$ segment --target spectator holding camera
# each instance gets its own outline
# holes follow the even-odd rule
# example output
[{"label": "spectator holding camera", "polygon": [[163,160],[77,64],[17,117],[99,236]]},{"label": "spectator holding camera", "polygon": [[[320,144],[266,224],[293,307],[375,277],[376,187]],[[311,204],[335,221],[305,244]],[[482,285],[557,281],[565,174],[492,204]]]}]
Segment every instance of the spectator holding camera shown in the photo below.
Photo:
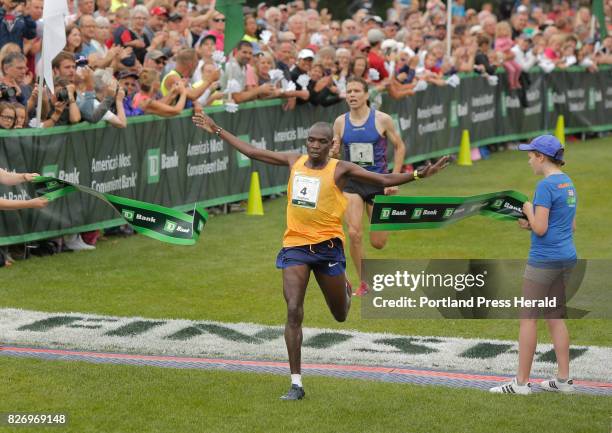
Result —
[{"label": "spectator holding camera", "polygon": [[31,87],[25,84],[25,80],[27,72],[26,57],[19,52],[14,52],[9,54],[2,59],[1,66],[3,74],[0,85],[0,99],[5,101],[18,102],[22,104],[26,104],[31,94]]},{"label": "spectator holding camera", "polygon": [[111,125],[118,128],[127,128],[127,120],[123,103],[126,93],[125,89],[120,87],[110,71],[106,69],[98,69],[93,73],[94,84],[94,88],[96,96],[94,103],[94,110],[106,100],[108,105],[108,100],[110,100],[110,108],[104,112],[102,119]]},{"label": "spectator holding camera", "polygon": [[66,78],[59,77],[55,79],[54,88],[55,92],[51,96],[51,103],[53,110],[43,124],[45,128],[54,126],[74,124],[81,121],[81,114],[76,101],[76,93],[75,86]]},{"label": "spectator holding camera", "polygon": [[0,47],[9,42],[17,44],[22,51],[23,49],[23,39],[34,39],[36,36],[36,23],[30,15],[25,15],[25,0],[4,0],[4,7],[0,7]]}]

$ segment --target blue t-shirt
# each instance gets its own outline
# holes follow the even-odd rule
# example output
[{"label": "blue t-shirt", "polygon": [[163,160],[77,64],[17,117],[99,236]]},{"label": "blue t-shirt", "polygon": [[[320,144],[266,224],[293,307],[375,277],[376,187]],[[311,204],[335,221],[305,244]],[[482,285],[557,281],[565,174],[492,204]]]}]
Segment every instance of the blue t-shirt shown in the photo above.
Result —
[{"label": "blue t-shirt", "polygon": [[531,237],[531,247],[529,255],[529,264],[542,267],[548,267],[542,262],[555,261],[574,261],[577,257],[573,236],[573,222],[576,214],[577,198],[576,191],[571,179],[564,173],[550,175],[537,184],[533,202],[534,207],[541,206],[549,209],[548,230],[543,236],[539,236],[532,232]]},{"label": "blue t-shirt", "polygon": [[453,2],[451,10],[452,12],[452,16],[465,17],[466,14],[465,7],[464,5],[459,5]]}]

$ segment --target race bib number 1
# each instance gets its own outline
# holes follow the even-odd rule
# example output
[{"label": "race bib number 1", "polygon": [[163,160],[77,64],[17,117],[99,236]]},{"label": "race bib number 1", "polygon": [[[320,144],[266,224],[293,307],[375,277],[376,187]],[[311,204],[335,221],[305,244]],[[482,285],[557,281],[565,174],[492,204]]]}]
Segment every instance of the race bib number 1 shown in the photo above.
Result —
[{"label": "race bib number 1", "polygon": [[374,145],[371,143],[350,143],[350,161],[361,166],[370,166],[374,164]]},{"label": "race bib number 1", "polygon": [[291,203],[296,206],[314,209],[317,207],[317,204],[320,187],[320,178],[312,177],[296,174],[293,179]]}]

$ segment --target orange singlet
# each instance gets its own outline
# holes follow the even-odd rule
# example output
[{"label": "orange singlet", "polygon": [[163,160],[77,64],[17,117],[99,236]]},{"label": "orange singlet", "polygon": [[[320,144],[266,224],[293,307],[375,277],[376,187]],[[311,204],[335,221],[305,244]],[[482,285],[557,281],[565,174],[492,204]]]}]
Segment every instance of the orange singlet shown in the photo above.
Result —
[{"label": "orange singlet", "polygon": [[328,239],[339,238],[344,242],[342,219],[347,203],[346,199],[335,183],[334,175],[336,166],[339,161],[331,158],[323,169],[313,169],[306,167],[307,155],[302,155],[292,166],[288,184],[287,205],[287,228],[284,235],[283,247],[293,247],[320,243]]}]

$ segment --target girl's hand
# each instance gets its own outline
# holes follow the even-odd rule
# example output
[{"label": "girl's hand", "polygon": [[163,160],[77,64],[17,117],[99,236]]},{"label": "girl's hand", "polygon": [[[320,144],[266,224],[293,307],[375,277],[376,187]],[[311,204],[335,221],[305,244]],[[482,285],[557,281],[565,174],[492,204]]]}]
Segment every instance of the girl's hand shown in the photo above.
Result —
[{"label": "girl's hand", "polygon": [[523,218],[519,218],[517,221],[520,228],[527,230],[531,230],[531,228],[529,222],[529,221]]},{"label": "girl's hand", "polygon": [[48,199],[44,197],[39,197],[32,199],[28,200],[28,207],[33,208],[42,208],[46,207],[49,203]]},{"label": "girl's hand", "polygon": [[527,201],[523,204],[523,213],[526,215],[532,215],[534,214],[534,210],[533,205],[531,202]]},{"label": "girl's hand", "polygon": [[36,173],[24,173],[23,176],[25,180],[25,181],[30,182],[35,178],[40,176],[40,174]]}]

